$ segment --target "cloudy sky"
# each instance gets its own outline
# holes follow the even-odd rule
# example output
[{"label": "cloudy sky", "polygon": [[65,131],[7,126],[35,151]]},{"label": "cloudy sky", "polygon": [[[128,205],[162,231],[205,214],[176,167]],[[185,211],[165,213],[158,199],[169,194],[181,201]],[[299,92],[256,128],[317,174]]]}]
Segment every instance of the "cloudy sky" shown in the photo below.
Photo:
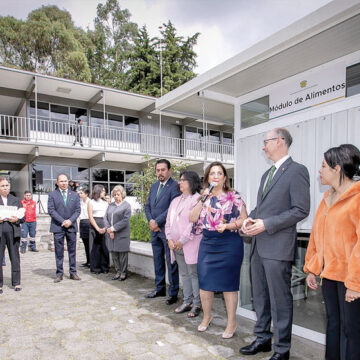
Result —
[{"label": "cloudy sky", "polygon": [[[158,35],[158,28],[161,24],[171,20],[180,35],[186,36],[201,32],[198,43],[195,49],[198,55],[196,73],[202,73],[206,71],[297,20],[327,4],[331,0],[177,0],[119,0],[120,6],[129,9],[132,15],[132,21],[136,22],[139,26],[146,25],[152,37]],[[96,15],[96,7],[99,2],[104,4],[105,0],[15,0],[7,1],[1,0],[0,16],[12,15],[17,18],[25,19],[30,11],[43,5],[55,4],[60,8],[68,10],[71,14],[76,25],[84,28],[93,26],[93,20]]]}]

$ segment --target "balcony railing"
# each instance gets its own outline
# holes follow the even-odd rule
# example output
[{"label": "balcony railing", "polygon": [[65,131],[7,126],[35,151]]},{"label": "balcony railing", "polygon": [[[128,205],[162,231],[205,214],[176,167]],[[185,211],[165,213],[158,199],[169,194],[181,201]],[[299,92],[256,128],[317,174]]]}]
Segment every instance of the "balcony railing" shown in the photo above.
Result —
[{"label": "balcony railing", "polygon": [[157,156],[170,157],[176,157],[186,159],[213,161],[222,161],[228,163],[234,163],[234,146],[225,144],[188,139],[183,139],[136,132],[109,126],[108,127],[100,126],[77,125],[73,123],[37,118],[39,119],[4,115],[0,115],[0,140],[12,140],[42,145],[50,144],[54,145],[83,147],[97,150],[127,152]]}]

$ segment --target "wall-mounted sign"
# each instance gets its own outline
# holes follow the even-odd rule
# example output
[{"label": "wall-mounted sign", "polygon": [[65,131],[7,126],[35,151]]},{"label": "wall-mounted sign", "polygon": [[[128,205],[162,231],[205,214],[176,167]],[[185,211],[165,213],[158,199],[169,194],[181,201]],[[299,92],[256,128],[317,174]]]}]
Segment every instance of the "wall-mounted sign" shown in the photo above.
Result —
[{"label": "wall-mounted sign", "polygon": [[269,100],[269,117],[270,119],[301,110],[339,99],[345,97],[346,83],[346,68],[345,64],[341,63],[330,67],[324,68],[318,71],[309,71],[295,76],[290,79],[283,85],[276,88],[270,93]]}]

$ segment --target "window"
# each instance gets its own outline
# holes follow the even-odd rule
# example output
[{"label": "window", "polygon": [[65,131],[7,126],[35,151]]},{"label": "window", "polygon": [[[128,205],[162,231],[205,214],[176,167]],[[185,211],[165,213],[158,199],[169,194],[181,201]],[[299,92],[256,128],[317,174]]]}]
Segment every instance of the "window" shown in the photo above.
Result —
[{"label": "window", "polygon": [[346,97],[352,96],[360,93],[360,63],[353,65],[346,68]]},{"label": "window", "polygon": [[125,171],[110,170],[110,181],[112,182],[123,183],[125,181],[124,172]]},{"label": "window", "polygon": [[139,131],[139,119],[134,117],[125,116],[125,126],[126,130],[137,131]]},{"label": "window", "polygon": [[92,175],[93,181],[108,181],[108,170],[106,169],[100,169],[94,168],[92,171]]},{"label": "window", "polygon": [[260,98],[247,103],[241,105],[241,129],[247,128],[253,126],[269,121],[269,95],[264,97]]},{"label": "window", "polygon": [[93,111],[92,109],[91,114],[91,124],[90,122],[91,128],[91,136],[94,138],[104,138],[104,114],[103,112]]},{"label": "window", "polygon": [[213,130],[209,130],[208,133],[209,134],[208,137],[208,141],[218,143],[220,143],[220,132],[218,131]]},{"label": "window", "polygon": [[230,133],[225,133],[224,131],[222,139],[223,144],[230,145],[234,144],[233,143],[233,135]]}]

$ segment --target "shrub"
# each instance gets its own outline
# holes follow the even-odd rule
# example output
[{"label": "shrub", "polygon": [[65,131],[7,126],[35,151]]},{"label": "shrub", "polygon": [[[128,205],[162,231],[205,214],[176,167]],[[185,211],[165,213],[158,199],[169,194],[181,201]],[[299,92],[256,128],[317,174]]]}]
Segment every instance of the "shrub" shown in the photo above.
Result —
[{"label": "shrub", "polygon": [[130,221],[130,239],[133,240],[141,241],[146,242],[150,242],[151,240],[151,234],[145,214],[142,212],[136,214],[131,216]]}]

